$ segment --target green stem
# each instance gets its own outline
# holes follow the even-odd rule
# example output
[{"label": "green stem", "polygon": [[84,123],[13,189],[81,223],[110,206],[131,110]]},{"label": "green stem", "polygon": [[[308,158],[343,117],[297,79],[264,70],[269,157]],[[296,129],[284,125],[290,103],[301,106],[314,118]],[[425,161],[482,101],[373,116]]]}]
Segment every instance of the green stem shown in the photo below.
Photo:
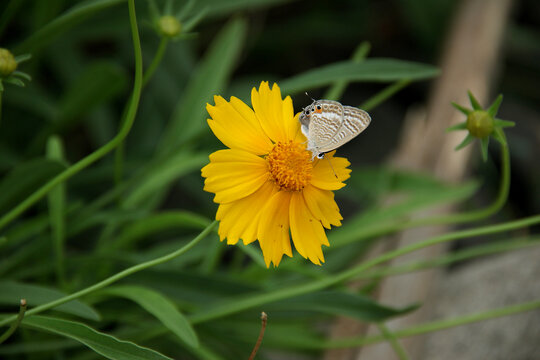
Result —
[{"label": "green stem", "polygon": [[386,100],[405,87],[411,83],[411,79],[402,79],[390,85],[361,104],[358,107],[366,111],[369,111],[377,106]]},{"label": "green stem", "polygon": [[125,122],[117,135],[110,141],[102,147],[90,154],[49,181],[1,218],[0,219],[0,229],[4,227],[41,199],[52,189],[57,185],[67,180],[84,169],[103,157],[118,146],[121,142],[128,134],[133,124],[137,110],[140,98],[142,86],[142,58],[140,42],[137,25],[135,11],[134,0],[129,0],[130,27],[132,32],[135,61],[135,78],[133,91],[129,101],[129,105]]},{"label": "green stem", "polygon": [[511,230],[538,223],[540,223],[540,215],[505,223],[449,233],[438,236],[388,252],[378,257],[368,260],[357,266],[332,276],[305,284],[292,286],[269,292],[239,299],[235,299],[207,308],[202,309],[190,316],[190,320],[194,324],[233,314],[251,308],[272,302],[289,298],[320,290],[338,284],[356,277],[373,267],[398,257],[432,245],[452,241],[458,239],[466,238]]},{"label": "green stem", "polygon": [[485,208],[468,212],[452,214],[443,216],[438,216],[425,218],[415,219],[411,221],[406,225],[409,227],[413,227],[437,224],[456,224],[477,221],[488,217],[496,213],[503,207],[507,200],[510,186],[510,155],[504,132],[502,130],[500,134],[505,141],[505,145],[501,144],[501,162],[502,166],[501,173],[501,178],[497,197],[492,204]]},{"label": "green stem", "polygon": [[152,77],[154,73],[158,67],[163,57],[169,41],[169,39],[163,36],[160,42],[157,50],[151,63],[146,70],[144,74],[143,81],[143,87],[147,85],[148,82]]},{"label": "green stem", "polygon": [[[162,37],[160,43],[152,61],[144,73],[142,83],[142,87],[144,88],[153,75],[160,63],[167,47],[168,41],[167,37]],[[114,181],[117,187],[122,181],[123,176],[124,168],[125,143],[122,141],[118,146],[115,152],[114,171]]]},{"label": "green stem", "polygon": [[[486,311],[470,315],[461,316],[451,319],[440,320],[426,323],[414,326],[394,332],[394,336],[398,338],[402,338],[429,333],[454,327],[487,320],[533,310],[540,308],[540,301],[529,302]],[[386,340],[382,335],[366,337],[334,340],[321,344],[320,348],[344,348],[361,346],[373,344]]]},{"label": "green stem", "polygon": [[[169,261],[185,253],[207,236],[213,229],[217,222],[216,220],[209,225],[196,237],[187,244],[179,249],[173,252],[158,258],[130,267],[100,282],[74,293],[42,305],[36,307],[26,312],[26,316],[29,316],[40,313],[81,297],[93,292],[101,289],[130,275],[146,269]],[[16,320],[16,316],[11,316],[0,321],[0,327]]]},{"label": "green stem", "polygon": [[[322,99],[336,100],[336,101],[340,99],[349,83],[349,81],[345,80],[339,80],[334,83],[331,87],[325,94]],[[364,60],[367,56],[369,52],[371,47],[369,42],[365,41],[360,44],[356,49],[353,55],[351,60],[356,63],[359,63]]]},{"label": "green stem", "polygon": [[430,268],[444,266],[460,261],[482,256],[522,249],[540,245],[540,241],[533,241],[529,239],[525,240],[514,240],[481,246],[477,246],[473,248],[453,253],[437,258],[425,261],[415,262],[399,266],[383,268],[358,275],[362,279],[369,279],[400,275]]},{"label": "green stem", "polygon": [[27,303],[25,298],[20,300],[20,305],[19,312],[15,319],[15,322],[13,322],[6,332],[0,336],[0,344],[1,344],[6,340],[13,334],[20,324],[24,318],[27,307]]},{"label": "green stem", "polygon": [[389,343],[397,355],[400,360],[409,360],[409,358],[405,350],[400,343],[393,332],[390,331],[387,326],[383,323],[382,323],[377,324],[377,325],[382,335]]}]

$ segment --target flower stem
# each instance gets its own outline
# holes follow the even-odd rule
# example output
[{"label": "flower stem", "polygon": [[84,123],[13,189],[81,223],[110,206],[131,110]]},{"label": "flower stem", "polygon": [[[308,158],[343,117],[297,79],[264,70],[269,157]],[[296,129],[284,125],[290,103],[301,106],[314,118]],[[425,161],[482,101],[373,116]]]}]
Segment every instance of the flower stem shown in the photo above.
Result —
[{"label": "flower stem", "polygon": [[502,166],[501,173],[501,177],[498,195],[494,202],[487,207],[482,209],[466,212],[447,215],[416,219],[410,221],[407,225],[407,227],[413,227],[437,224],[456,224],[477,221],[488,217],[494,214],[503,207],[507,200],[510,186],[510,155],[504,132],[500,130],[500,134],[504,140],[505,144],[501,144],[501,162]]},{"label": "flower stem", "polygon": [[377,324],[377,325],[382,335],[389,343],[397,355],[400,360],[409,360],[409,358],[405,350],[398,340],[394,333],[389,330],[387,326],[383,323],[382,323]]},{"label": "flower stem", "polygon": [[169,41],[167,37],[162,36],[157,50],[152,61],[146,70],[144,74],[143,81],[143,87],[147,85],[148,82],[152,77],[157,68],[162,60]]},{"label": "flower stem", "polygon": [[0,344],[4,342],[6,340],[13,334],[20,324],[23,319],[24,318],[27,307],[27,303],[26,299],[21,299],[20,301],[20,305],[19,312],[15,319],[15,322],[13,322],[6,332],[0,336]]},{"label": "flower stem", "polygon": [[58,184],[62,183],[103,157],[118,146],[130,131],[134,121],[140,98],[142,86],[142,56],[137,24],[136,20],[134,0],[128,0],[131,30],[132,34],[135,60],[135,80],[132,94],[129,100],[129,104],[125,120],[122,127],[116,136],[106,144],[62,172],[33,193],[0,219],[0,229],[4,227],[41,199]]},{"label": "flower stem", "polygon": [[399,91],[411,83],[411,79],[402,79],[390,85],[361,104],[358,107],[366,111],[370,111],[371,110],[385,101]]},{"label": "flower stem", "polygon": [[[433,332],[472,323],[515,314],[533,310],[540,308],[540,301],[529,302],[500,308],[454,318],[435,321],[414,326],[394,332],[395,338],[403,338]],[[343,348],[361,346],[373,344],[384,341],[384,337],[380,335],[366,337],[335,340],[331,340],[321,345],[321,348]]]},{"label": "flower stem", "polygon": [[459,239],[500,232],[524,227],[535,224],[540,223],[540,215],[537,215],[523,219],[500,224],[453,232],[441,235],[388,252],[378,257],[368,260],[357,266],[332,276],[301,285],[297,285],[247,297],[230,300],[216,305],[212,307],[202,309],[193,314],[189,317],[192,323],[194,324],[233,314],[251,308],[272,302],[289,298],[324,289],[351,279],[363,273],[367,270],[375,266],[386,262],[395,258],[415,251],[430,246]]},{"label": "flower stem", "polygon": [[[144,262],[128,268],[100,282],[74,293],[36,307],[26,312],[26,316],[37,314],[81,297],[103,288],[128,276],[135,273],[146,269],[169,261],[183,254],[189,250],[208,235],[213,229],[217,222],[216,220],[209,225],[197,236],[187,244],[173,252],[158,258]],[[0,327],[16,320],[16,316],[11,316],[0,321]]]},{"label": "flower stem", "polygon": [[[166,37],[162,37],[159,45],[155,55],[151,63],[144,73],[142,83],[142,87],[144,88],[152,77],[155,71],[160,63],[162,59],[168,43],[168,39]],[[114,172],[114,181],[116,186],[119,186],[122,181],[124,169],[125,144],[123,140],[118,146],[115,151]]]}]

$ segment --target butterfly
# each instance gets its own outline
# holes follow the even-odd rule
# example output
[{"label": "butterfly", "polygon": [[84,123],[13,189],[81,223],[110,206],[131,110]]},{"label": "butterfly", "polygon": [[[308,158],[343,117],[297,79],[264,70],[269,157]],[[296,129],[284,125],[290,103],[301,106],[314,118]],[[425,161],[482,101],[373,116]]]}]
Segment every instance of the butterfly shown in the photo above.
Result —
[{"label": "butterfly", "polygon": [[365,130],[371,121],[369,114],[365,111],[355,107],[347,106],[343,106],[340,102],[329,100],[314,100],[312,104],[306,107],[299,116],[299,120],[301,124],[301,130],[307,139],[307,150],[311,151],[313,160],[316,157],[320,159],[324,157],[324,153],[328,152],[337,148],[348,142]]}]

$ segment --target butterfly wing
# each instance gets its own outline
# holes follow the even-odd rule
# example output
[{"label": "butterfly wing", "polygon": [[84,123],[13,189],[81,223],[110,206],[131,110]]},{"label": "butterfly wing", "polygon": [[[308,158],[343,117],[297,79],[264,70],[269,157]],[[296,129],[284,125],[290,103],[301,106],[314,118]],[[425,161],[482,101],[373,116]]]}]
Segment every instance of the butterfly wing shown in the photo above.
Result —
[{"label": "butterfly wing", "polygon": [[327,152],[335,149],[341,146],[351,140],[365,130],[370,123],[371,119],[368,113],[355,107],[347,106],[343,106],[343,120],[335,133],[330,137],[329,141],[321,145],[319,149],[320,152]]},{"label": "butterfly wing", "polygon": [[342,125],[344,114],[343,106],[338,102],[327,100],[321,100],[316,103],[323,105],[323,110],[321,113],[313,112],[310,117],[308,132],[308,136],[311,148],[316,149],[320,152],[325,152],[320,150],[320,149],[325,147],[332,142],[333,137],[337,134]]}]

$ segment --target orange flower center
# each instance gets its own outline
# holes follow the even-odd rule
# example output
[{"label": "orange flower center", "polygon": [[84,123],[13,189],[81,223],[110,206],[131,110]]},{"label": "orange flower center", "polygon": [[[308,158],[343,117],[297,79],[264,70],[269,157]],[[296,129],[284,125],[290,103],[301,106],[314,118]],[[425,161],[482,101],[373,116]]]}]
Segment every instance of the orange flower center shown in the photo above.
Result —
[{"label": "orange flower center", "polygon": [[284,143],[280,142],[276,143],[266,158],[272,179],[281,190],[294,191],[302,190],[310,181],[312,174],[312,168],[311,153],[305,149],[305,146],[300,143],[291,141]]}]

